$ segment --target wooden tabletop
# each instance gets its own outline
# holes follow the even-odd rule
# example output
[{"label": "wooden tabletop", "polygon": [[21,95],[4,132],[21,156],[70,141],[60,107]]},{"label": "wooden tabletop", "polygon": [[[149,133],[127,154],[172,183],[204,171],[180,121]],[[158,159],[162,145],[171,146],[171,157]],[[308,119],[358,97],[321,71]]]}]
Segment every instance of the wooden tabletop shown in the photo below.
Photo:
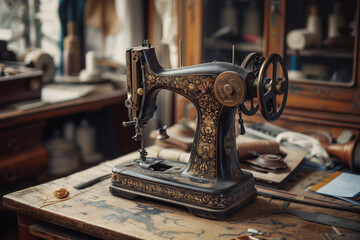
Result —
[{"label": "wooden tabletop", "polygon": [[[330,226],[309,222],[295,216],[287,214],[278,214],[274,213],[282,208],[284,201],[258,196],[256,200],[247,205],[233,216],[225,220],[211,220],[193,216],[184,208],[142,198],[131,200],[120,198],[112,195],[109,191],[110,178],[83,190],[76,190],[73,185],[110,172],[112,167],[121,162],[137,157],[139,153],[136,152],[114,160],[105,162],[94,167],[63,178],[15,192],[4,196],[3,201],[5,207],[18,213],[22,214],[105,239],[117,239],[126,238],[133,239],[232,239],[245,233],[251,228],[270,233],[272,238],[301,239],[324,239],[324,234],[334,232]],[[360,215],[354,213],[299,204],[290,203],[289,207],[297,210],[322,213],[360,221]],[[52,193],[61,188],[67,188],[71,196],[64,200],[57,200]],[[160,149],[154,145],[148,149],[151,157]],[[353,232],[346,229],[338,228],[342,232]]]}]

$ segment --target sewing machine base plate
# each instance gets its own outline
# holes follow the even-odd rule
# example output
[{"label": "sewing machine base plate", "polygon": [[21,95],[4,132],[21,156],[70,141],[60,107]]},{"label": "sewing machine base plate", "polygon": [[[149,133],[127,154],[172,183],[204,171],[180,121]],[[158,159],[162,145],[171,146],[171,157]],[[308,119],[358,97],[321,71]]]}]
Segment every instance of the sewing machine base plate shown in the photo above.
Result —
[{"label": "sewing machine base plate", "polygon": [[189,209],[191,213],[197,216],[214,219],[223,219],[229,217],[250,201],[256,197],[256,191],[253,178],[250,173],[243,171],[243,176],[240,181],[228,180],[219,180],[215,181],[186,175],[183,172],[187,165],[186,163],[160,159],[162,160],[155,159],[159,165],[152,170],[140,167],[137,160],[118,165],[113,168],[113,172],[112,183],[109,188],[110,192],[116,196],[132,199],[138,196],[146,197],[171,203],[183,206]]}]

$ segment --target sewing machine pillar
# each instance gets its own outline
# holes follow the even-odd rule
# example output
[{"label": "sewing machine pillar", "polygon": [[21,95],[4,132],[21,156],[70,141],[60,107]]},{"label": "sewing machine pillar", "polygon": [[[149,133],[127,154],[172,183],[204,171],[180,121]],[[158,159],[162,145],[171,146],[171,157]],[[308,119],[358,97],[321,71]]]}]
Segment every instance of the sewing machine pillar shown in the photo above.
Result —
[{"label": "sewing machine pillar", "polygon": [[241,172],[239,164],[237,160],[237,154],[235,140],[235,127],[234,122],[230,119],[234,119],[235,111],[234,109],[222,109],[217,116],[215,114],[215,121],[212,121],[207,117],[202,116],[199,112],[206,110],[201,108],[198,112],[199,119],[204,119],[204,121],[198,120],[198,125],[196,134],[194,140],[194,145],[188,166],[183,173],[192,176],[214,180],[217,179],[238,179]]}]

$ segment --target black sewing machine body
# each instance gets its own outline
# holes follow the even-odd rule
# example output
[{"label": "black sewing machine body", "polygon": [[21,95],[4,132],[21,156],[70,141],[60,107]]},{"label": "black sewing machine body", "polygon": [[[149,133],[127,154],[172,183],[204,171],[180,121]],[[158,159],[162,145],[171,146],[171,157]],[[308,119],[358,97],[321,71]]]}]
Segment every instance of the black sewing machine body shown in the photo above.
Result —
[{"label": "black sewing machine body", "polygon": [[153,115],[156,108],[156,98],[160,90],[166,89],[182,95],[191,101],[196,107],[198,116],[196,132],[190,158],[188,163],[146,157],[146,153],[140,151],[140,157],[113,168],[113,176],[110,190],[113,194],[123,197],[132,198],[138,195],[166,201],[187,207],[195,215],[217,219],[226,218],[256,196],[256,191],[251,173],[241,170],[237,154],[235,138],[235,114],[238,107],[245,100],[253,95],[249,88],[253,88],[255,77],[254,73],[244,68],[230,63],[216,62],[203,64],[171,70],[165,70],[159,65],[153,48],[146,44],[145,46],[129,49],[127,53],[128,97],[126,104],[129,109],[129,121],[126,125],[136,125],[137,133],[134,138],[141,137],[141,129]]}]

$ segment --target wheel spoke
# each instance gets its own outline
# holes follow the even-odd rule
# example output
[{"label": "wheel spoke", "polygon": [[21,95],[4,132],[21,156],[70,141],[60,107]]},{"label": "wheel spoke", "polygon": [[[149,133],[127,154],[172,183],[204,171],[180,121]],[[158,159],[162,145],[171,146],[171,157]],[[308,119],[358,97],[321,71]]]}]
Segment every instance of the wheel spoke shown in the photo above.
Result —
[{"label": "wheel spoke", "polygon": [[255,110],[254,109],[253,102],[253,97],[250,102],[250,110],[249,111]]},{"label": "wheel spoke", "polygon": [[273,110],[272,115],[276,116],[277,112],[276,98],[276,94],[274,94],[271,100],[272,100],[272,104]]},{"label": "wheel spoke", "polygon": [[271,96],[273,95],[271,90],[263,94],[263,101],[264,103],[268,102]]},{"label": "wheel spoke", "polygon": [[277,81],[277,62],[275,61],[271,64],[273,65],[272,80],[272,89],[275,89]]}]

